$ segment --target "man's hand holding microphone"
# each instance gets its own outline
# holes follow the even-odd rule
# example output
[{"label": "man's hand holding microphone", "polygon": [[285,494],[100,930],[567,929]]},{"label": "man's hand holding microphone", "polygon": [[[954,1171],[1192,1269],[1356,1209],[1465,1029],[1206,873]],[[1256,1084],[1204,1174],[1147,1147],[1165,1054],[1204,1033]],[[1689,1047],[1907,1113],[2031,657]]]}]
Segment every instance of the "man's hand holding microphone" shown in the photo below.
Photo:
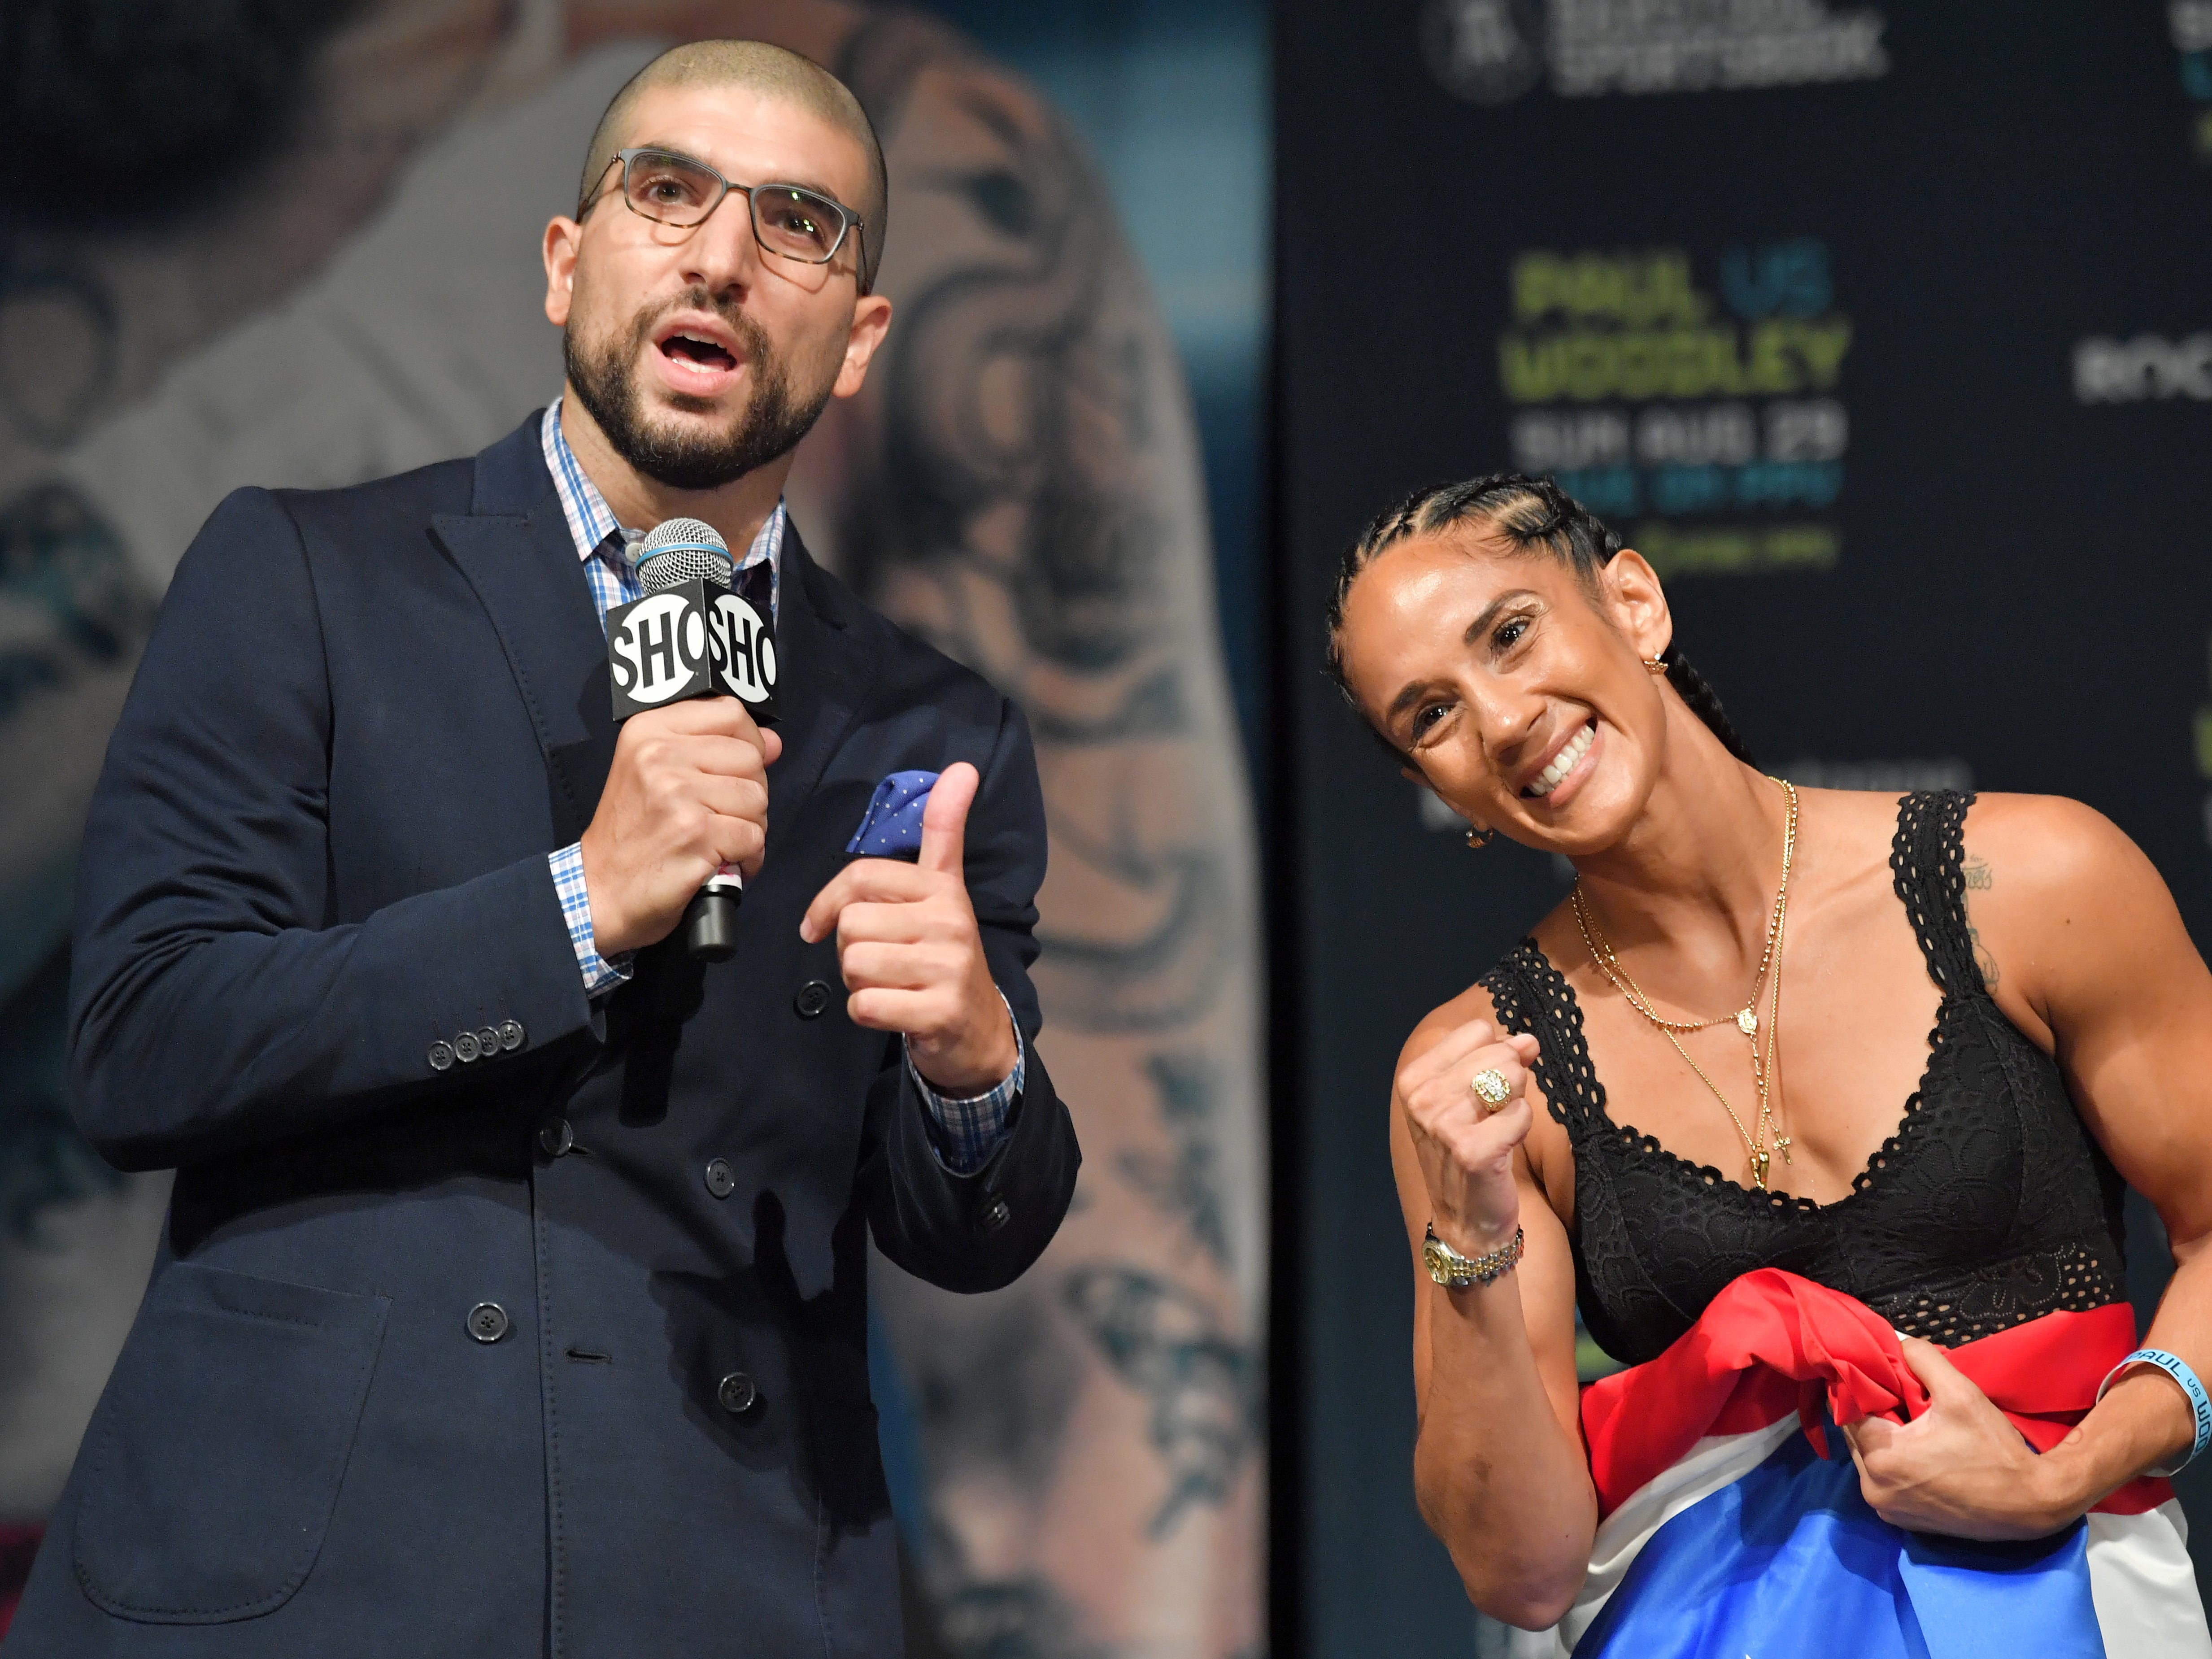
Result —
[{"label": "man's hand holding microphone", "polygon": [[[1012,1071],[1018,1056],[1013,1029],[990,972],[963,874],[964,823],[981,778],[964,761],[945,769],[926,805],[918,860],[859,858],[842,870],[812,901],[799,929],[809,944],[835,934],[850,1018],[863,1027],[905,1034],[916,1069],[941,1093],[966,1097],[994,1088]],[[727,865],[752,878],[761,866],[769,799],[765,769],[782,753],[779,733],[757,727],[736,698],[697,698],[632,717],[623,724],[606,787],[582,847],[594,937],[602,956],[654,944],[673,930],[705,880]]]},{"label": "man's hand holding microphone", "polygon": [[595,946],[606,957],[656,943],[674,929],[705,882],[729,865],[750,878],[759,870],[769,806],[766,769],[782,753],[780,734],[758,727],[738,698],[692,698],[633,715],[622,724],[607,783],[582,843],[582,858]]},{"label": "man's hand holding microphone", "polygon": [[[646,598],[608,613],[610,666],[620,729],[608,779],[580,849],[595,948],[606,958],[659,942],[687,919],[687,947],[700,960],[725,960],[733,948],[739,881],[760,869],[769,807],[767,769],[783,752],[780,734],[758,724],[743,699],[715,693],[732,685],[771,718],[777,669],[772,623],[732,592],[732,566],[720,534],[696,520],[672,520],[644,538],[639,566]],[[964,761],[945,768],[927,797],[917,861],[861,857],[845,867],[814,897],[799,929],[809,944],[836,935],[849,1017],[861,1027],[903,1033],[915,1068],[939,1092],[966,1097],[994,1089],[1016,1069],[1020,1045],[992,975],[964,880],[964,823],[981,780]]]}]

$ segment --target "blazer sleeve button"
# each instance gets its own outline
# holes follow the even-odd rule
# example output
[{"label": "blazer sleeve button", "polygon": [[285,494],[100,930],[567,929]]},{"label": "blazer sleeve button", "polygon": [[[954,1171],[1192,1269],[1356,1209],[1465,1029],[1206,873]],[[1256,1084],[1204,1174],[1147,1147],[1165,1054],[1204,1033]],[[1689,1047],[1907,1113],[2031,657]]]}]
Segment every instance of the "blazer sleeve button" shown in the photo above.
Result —
[{"label": "blazer sleeve button", "polygon": [[510,1019],[504,1022],[497,1028],[500,1047],[504,1051],[511,1052],[521,1048],[526,1039],[525,1028],[517,1021]]},{"label": "blazer sleeve button", "polygon": [[502,1048],[499,1032],[494,1028],[488,1026],[479,1029],[475,1034],[480,1053],[486,1057],[496,1055]]},{"label": "blazer sleeve button", "polygon": [[442,1039],[430,1044],[428,1053],[428,1061],[434,1071],[441,1072],[447,1070],[454,1064],[456,1056],[453,1047]]},{"label": "blazer sleeve button", "polygon": [[464,1064],[471,1063],[480,1057],[482,1050],[476,1033],[464,1030],[453,1039],[452,1047],[454,1056]]},{"label": "blazer sleeve button", "polygon": [[793,1002],[794,1010],[799,1018],[811,1020],[820,1017],[829,1007],[831,999],[830,987],[820,980],[812,980],[806,982],[798,992]]}]

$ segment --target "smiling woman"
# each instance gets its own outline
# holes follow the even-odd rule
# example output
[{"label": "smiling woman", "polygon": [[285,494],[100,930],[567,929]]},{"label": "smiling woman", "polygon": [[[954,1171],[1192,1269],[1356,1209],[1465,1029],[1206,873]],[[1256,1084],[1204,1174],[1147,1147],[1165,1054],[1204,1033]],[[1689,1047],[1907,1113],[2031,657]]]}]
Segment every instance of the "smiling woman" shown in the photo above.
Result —
[{"label": "smiling woman", "polygon": [[[1340,691],[1357,710],[1360,706],[1345,676],[1341,641],[1346,603],[1356,577],[1380,554],[1409,538],[1435,538],[1456,527],[1492,534],[1516,549],[1553,550],[1587,584],[1624,549],[1621,540],[1549,478],[1500,473],[1419,492],[1380,515],[1367,527],[1342,564],[1328,608],[1328,666]],[[1683,698],[1732,755],[1749,763],[1748,751],[1723,713],[1717,695],[1680,651],[1670,645],[1645,665],[1666,673]],[[1529,595],[1504,595],[1467,628],[1468,644],[1498,624],[1507,600]],[[1408,686],[1392,702],[1393,715],[1415,694],[1419,688]],[[1377,729],[1395,757],[1403,758],[1403,751],[1385,728]]]},{"label": "smiling woman", "polygon": [[[2191,1365],[2212,1363],[2211,1135],[2191,1094],[2212,1054],[2212,981],[2148,861],[2109,823],[2071,801],[1802,790],[1758,773],[1709,687],[1675,648],[1667,599],[1650,564],[1550,482],[1505,474],[1424,493],[1381,517],[1346,556],[1329,612],[1330,665],[1346,696],[1404,769],[1478,828],[1572,860],[1575,888],[1491,974],[1425,1018],[1407,1042],[1394,1085],[1390,1145],[1416,1280],[1417,1495],[1479,1607],[1589,1653],[1922,1652],[1924,1631],[1971,1627],[1978,1650],[2212,1653],[2166,1474],[2212,1443],[2212,1407]],[[2160,1209],[2183,1263],[2142,1351],[2122,1280],[2118,1207],[2124,1179]],[[1577,1394],[1576,1305],[1594,1337],[1629,1370]]]}]

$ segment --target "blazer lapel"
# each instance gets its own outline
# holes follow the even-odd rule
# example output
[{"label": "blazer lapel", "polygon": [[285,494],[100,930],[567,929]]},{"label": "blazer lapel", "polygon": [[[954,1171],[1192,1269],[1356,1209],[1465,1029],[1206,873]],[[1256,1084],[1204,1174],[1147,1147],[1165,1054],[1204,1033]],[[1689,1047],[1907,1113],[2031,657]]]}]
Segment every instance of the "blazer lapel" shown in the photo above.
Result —
[{"label": "blazer lapel", "polygon": [[[564,841],[578,840],[592,819],[611,768],[615,743],[604,629],[538,444],[536,416],[478,458],[477,487],[470,514],[435,515],[433,532],[487,611],[541,744],[550,779],[554,823]],[[856,636],[850,598],[813,562],[795,528],[789,528],[782,548],[777,633],[783,754],[770,773],[769,846],[773,846],[814,788],[861,705],[874,665]]]},{"label": "blazer lapel", "polygon": [[540,741],[550,779],[553,822],[564,842],[578,840],[591,821],[611,767],[615,739],[604,632],[564,515],[540,463],[544,494],[523,511],[489,512],[480,488],[475,513],[435,515],[432,529],[488,612]]},{"label": "blazer lapel", "polygon": [[849,610],[854,602],[811,560],[795,528],[788,528],[781,552],[781,591],[776,640],[781,677],[777,690],[783,711],[778,729],[785,743],[784,753],[771,771],[768,847],[772,849],[815,787],[860,708],[873,674],[874,665],[857,639]]}]

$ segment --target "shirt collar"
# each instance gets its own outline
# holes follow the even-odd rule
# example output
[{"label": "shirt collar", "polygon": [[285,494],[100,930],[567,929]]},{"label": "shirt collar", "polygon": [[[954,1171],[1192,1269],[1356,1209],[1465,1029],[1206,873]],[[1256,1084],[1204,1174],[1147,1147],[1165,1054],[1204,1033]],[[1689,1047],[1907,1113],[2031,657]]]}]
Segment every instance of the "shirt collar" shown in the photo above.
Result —
[{"label": "shirt collar", "polygon": [[[541,423],[541,447],[580,562],[604,553],[611,562],[627,563],[627,549],[642,538],[646,532],[619,526],[600,490],[586,474],[566,441],[560,422],[563,398],[556,398],[544,412]],[[787,505],[781,497],[735,567],[741,571],[766,561],[780,588],[780,554],[787,520]],[[611,537],[620,540],[609,546]]]}]

